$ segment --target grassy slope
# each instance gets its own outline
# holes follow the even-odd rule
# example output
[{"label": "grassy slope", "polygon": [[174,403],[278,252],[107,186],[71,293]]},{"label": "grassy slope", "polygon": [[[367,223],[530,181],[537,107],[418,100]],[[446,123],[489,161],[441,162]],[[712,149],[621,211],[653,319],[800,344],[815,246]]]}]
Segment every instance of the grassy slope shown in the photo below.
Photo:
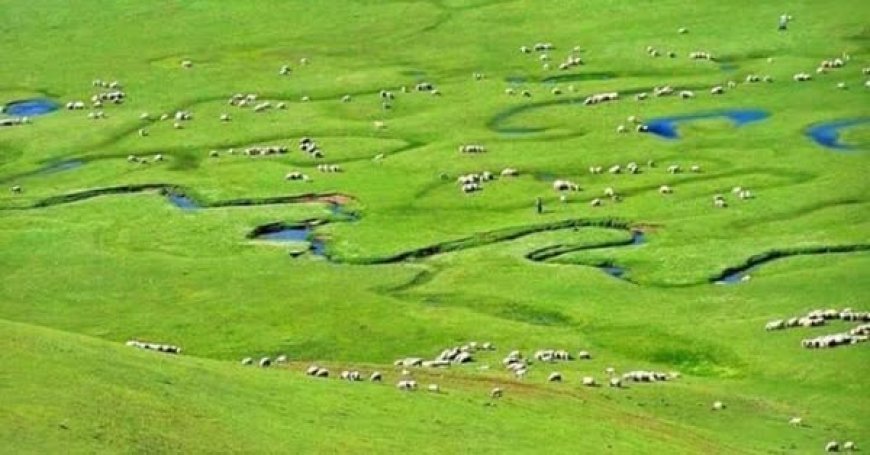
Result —
[{"label": "grassy slope", "polygon": [[[507,386],[507,398],[492,403],[487,397],[488,382],[455,373],[437,379],[444,391],[436,395],[424,392],[398,394],[390,384],[353,384],[307,378],[298,371],[246,368],[225,362],[161,355],[25,325],[0,321],[4,334],[0,358],[6,367],[1,388],[16,391],[3,400],[1,437],[10,453],[81,452],[278,452],[399,451],[413,446],[416,453],[471,451],[486,453],[534,452],[544,445],[571,447],[577,450],[645,451],[649,449],[730,451],[712,433],[692,431],[675,422],[651,420],[644,409],[621,408],[574,385],[544,387],[528,385]],[[640,390],[635,395],[640,400],[652,399]]]},{"label": "grassy slope", "polygon": [[[0,207],[24,206],[49,196],[100,186],[162,182],[185,186],[207,201],[340,190],[364,216],[356,223],[337,223],[318,229],[331,237],[330,253],[346,259],[388,256],[402,251],[497,229],[566,219],[614,217],[654,225],[645,246],[583,251],[556,259],[562,263],[617,262],[642,286],[629,285],[575,264],[534,264],[521,257],[532,250],[558,243],[601,243],[625,233],[588,229],[539,234],[410,264],[348,267],[311,258],[290,259],[286,248],[252,243],[243,237],[255,224],[327,215],[320,205],[213,209],[182,213],[153,194],[108,197],[31,211],[0,211],[0,317],[115,341],[152,337],[183,345],[187,354],[231,361],[247,355],[290,354],[296,360],[387,363],[399,355],[434,355],[443,346],[469,339],[491,339],[505,349],[550,347],[593,349],[594,364],[565,366],[574,379],[609,366],[678,369],[689,374],[685,384],[636,390],[647,395],[644,422],[662,429],[647,432],[625,416],[642,407],[609,392],[581,428],[595,427],[578,440],[576,400],[535,393],[511,409],[502,438],[478,399],[487,388],[458,380],[456,393],[411,405],[391,389],[351,389],[370,406],[346,411],[345,387],[289,381],[273,372],[238,372],[234,367],[199,359],[160,359],[83,339],[68,342],[90,346],[65,372],[36,381],[26,406],[52,406],[59,419],[73,409],[99,416],[107,406],[125,415],[115,431],[46,438],[37,425],[20,449],[41,444],[81,444],[80,451],[141,446],[143,451],[200,451],[204,440],[231,451],[396,449],[470,443],[500,451],[532,451],[551,437],[553,447],[594,449],[625,442],[620,451],[677,444],[680,451],[811,451],[829,437],[867,439],[870,429],[861,419],[866,385],[867,346],[811,353],[796,346],[809,330],[764,334],[763,323],[818,307],[864,307],[868,254],[792,258],[764,266],[750,283],[733,287],[673,286],[702,281],[769,248],[867,243],[867,153],[833,153],[815,146],[802,135],[803,126],[823,120],[867,115],[860,73],[869,57],[864,4],[850,1],[837,9],[806,1],[788,6],[797,20],[787,35],[773,30],[782,6],[757,2],[657,2],[630,6],[599,2],[559,2],[533,9],[527,2],[156,3],[106,1],[61,8],[56,1],[2,2],[0,102],[43,93],[61,100],[88,99],[91,78],[120,79],[131,96],[128,104],[106,108],[109,119],[88,121],[82,112],[60,112],[0,133],[0,183],[24,185],[24,195],[0,193]],[[555,42],[557,60],[578,43],[588,59],[578,73],[614,72],[612,79],[573,82],[578,95],[666,84],[708,87],[749,73],[773,74],[775,84],[745,85],[717,99],[700,89],[695,100],[629,101],[586,108],[552,102],[548,84],[523,83],[535,93],[531,101],[503,95],[508,74],[535,80],[550,75],[519,44]],[[644,118],[728,107],[760,107],[774,114],[763,122],[735,129],[721,121],[680,126],[681,140],[613,132],[630,114]],[[321,140],[329,161],[343,162],[345,174],[319,175],[298,153],[279,158],[207,157],[207,151],[256,143],[293,143],[304,134]],[[492,183],[474,197],[461,197],[451,181],[440,181],[438,173],[519,167],[519,179]],[[259,115],[235,109],[233,123],[221,124],[216,120],[231,92],[259,92],[263,98],[289,101],[289,110]],[[149,392],[138,405],[118,408],[116,398],[102,395],[102,381],[168,368],[142,385]],[[24,369],[40,340],[68,336],[4,323],[24,340],[2,354],[13,356],[6,364]],[[375,92],[424,79],[437,83],[443,97],[398,93],[392,111],[384,112]],[[638,176],[588,176],[588,166],[655,159],[661,166]],[[798,71],[809,71],[821,60],[848,51],[854,60],[841,71],[798,85],[789,80]],[[718,212],[709,208],[710,195],[736,185],[750,186],[759,198]],[[138,120],[139,112],[195,111],[196,120],[183,130]],[[451,432],[470,428],[475,437],[436,441],[425,413],[439,413]],[[584,190],[559,204],[547,178],[562,177],[579,181]],[[724,72],[710,62],[690,62],[682,56],[699,48],[738,64],[738,71]],[[89,160],[84,167],[50,175],[33,172],[48,161],[72,157]],[[621,204],[592,209],[586,203],[610,185],[628,196]],[[150,434],[137,423],[137,409],[173,410]],[[169,162],[151,166],[132,166],[123,159],[130,153],[165,153]],[[703,175],[668,176],[662,168],[669,163],[702,164]],[[484,156],[456,156],[457,143],[482,142],[492,151]],[[713,398],[737,403],[732,414],[712,417],[706,410]],[[79,378],[80,394],[59,393],[53,378]],[[160,390],[159,379],[189,377],[185,392]],[[315,177],[307,184],[282,181],[288,169],[304,169]],[[783,424],[791,414],[806,415],[813,428],[794,431]],[[548,128],[531,136],[499,134],[499,126]],[[644,46],[677,50],[680,58],[647,58]],[[274,400],[273,390],[298,387],[292,406]],[[531,210],[534,196],[543,196],[548,210],[542,217]],[[866,126],[849,131],[845,138],[861,143]],[[294,420],[293,408],[308,406],[309,420]],[[530,422],[551,420],[547,439]],[[677,194],[663,199],[655,190],[666,182]],[[281,64],[295,67],[291,78],[276,75]],[[369,158],[378,153],[397,153],[376,165]],[[180,58],[194,58],[190,71],[178,68]],[[387,120],[386,131],[372,129],[372,120]],[[4,424],[31,414],[31,410],[2,419]],[[227,390],[219,398],[196,390]],[[185,415],[184,399],[200,412]],[[25,382],[11,382],[10,391],[24,390]],[[99,370],[104,355],[118,360]],[[313,63],[300,68],[298,58],[308,56]]]}]

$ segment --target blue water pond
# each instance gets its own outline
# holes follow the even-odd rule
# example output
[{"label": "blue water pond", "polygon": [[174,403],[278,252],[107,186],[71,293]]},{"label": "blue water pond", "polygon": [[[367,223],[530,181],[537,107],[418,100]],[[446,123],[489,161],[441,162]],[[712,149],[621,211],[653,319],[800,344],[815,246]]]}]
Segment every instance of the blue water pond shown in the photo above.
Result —
[{"label": "blue water pond", "polygon": [[733,109],[735,110],[715,111],[658,118],[652,119],[645,124],[648,128],[648,132],[668,139],[675,139],[679,137],[677,130],[678,123],[718,118],[724,118],[730,120],[738,127],[751,123],[760,121],[769,117],[769,113],[756,109]]},{"label": "blue water pond", "polygon": [[7,104],[3,107],[3,111],[6,115],[21,117],[29,117],[43,115],[56,111],[61,105],[49,99],[41,98],[37,99],[33,99],[14,101]]},{"label": "blue water pond", "polygon": [[855,148],[854,145],[845,144],[840,141],[840,130],[867,123],[870,123],[870,117],[866,118],[850,119],[839,120],[812,125],[806,130],[806,134],[817,143],[825,147],[837,150],[846,150]]},{"label": "blue water pond", "polygon": [[172,193],[167,196],[170,202],[175,206],[183,210],[195,210],[201,208],[199,204],[188,196],[181,194],[176,194]]},{"label": "blue water pond", "polygon": [[278,242],[309,242],[312,254],[319,256],[325,256],[325,242],[321,239],[314,237],[310,237],[313,231],[311,225],[300,225],[298,226],[287,226],[275,231],[261,234],[256,237],[259,240]]}]

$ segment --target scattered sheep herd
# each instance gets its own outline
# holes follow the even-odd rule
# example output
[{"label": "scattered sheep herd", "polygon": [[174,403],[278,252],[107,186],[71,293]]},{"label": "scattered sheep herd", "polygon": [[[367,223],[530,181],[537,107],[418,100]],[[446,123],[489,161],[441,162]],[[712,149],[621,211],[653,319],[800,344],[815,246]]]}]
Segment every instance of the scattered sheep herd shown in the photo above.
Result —
[{"label": "scattered sheep herd", "polygon": [[[404,368],[400,371],[401,377],[396,383],[396,389],[403,391],[415,391],[420,388],[419,383],[411,377],[413,373],[406,368],[445,368],[455,364],[462,364],[474,362],[473,354],[478,351],[496,351],[492,343],[470,342],[462,345],[445,348],[433,359],[428,360],[418,357],[397,358],[393,366]],[[567,349],[539,349],[533,353],[533,361],[524,357],[520,351],[511,351],[502,360],[502,365],[519,379],[523,379],[534,362],[551,364],[559,361],[591,360],[592,356],[588,351],[579,351],[575,357]],[[772,321],[765,326],[768,331],[797,326],[809,327],[824,324],[824,320],[837,318],[848,321],[870,320],[870,313],[845,310],[839,312],[835,310],[815,310],[800,318]],[[629,371],[619,375],[614,368],[608,367],[603,371],[608,378],[607,385],[612,388],[624,388],[624,382],[645,383],[664,382],[680,378],[680,373],[637,370]],[[371,382],[383,382],[384,376],[381,371],[373,371],[366,376],[358,370],[342,370],[337,377],[342,381],[360,382],[366,379]],[[125,345],[143,349],[172,354],[179,354],[183,351],[179,346],[130,340]],[[287,355],[280,355],[275,358],[263,357],[257,361],[249,356],[241,360],[241,364],[247,366],[256,365],[265,369],[275,364],[288,364]],[[831,441],[824,446],[827,452],[836,452],[842,449],[848,451],[858,450],[854,441],[846,441],[841,445],[836,441]],[[317,378],[327,378],[331,377],[329,369],[314,364],[306,368],[305,375]],[[587,387],[600,387],[594,376],[581,376],[580,385]],[[556,370],[547,375],[547,383],[563,383],[563,375]],[[494,386],[489,393],[491,400],[504,397],[504,388]],[[726,405],[717,399],[711,406],[711,411],[725,411]],[[791,417],[788,422],[791,426],[800,427],[804,425],[802,417]],[[441,393],[441,386],[431,382],[425,389],[432,393]],[[870,323],[860,326],[865,338],[870,332]],[[481,369],[489,368],[486,364]]]},{"label": "scattered sheep herd", "polygon": [[[491,343],[470,343],[443,349],[433,360],[414,357],[398,359],[393,364],[398,367],[446,368],[453,365],[473,362],[475,352],[496,350]],[[512,351],[502,359],[502,365],[519,379],[524,378],[533,364],[592,359],[589,351],[581,351],[574,355],[563,349],[542,349],[533,353],[533,360],[525,358],[520,351]],[[772,331],[796,327],[813,327],[825,325],[827,320],[870,321],[870,313],[847,310],[813,310],[805,316],[767,322],[764,329]],[[870,339],[870,324],[864,323],[846,332],[802,340],[801,345],[807,349],[827,348],[861,343]],[[620,389],[625,382],[648,383],[669,381],[680,377],[679,373],[635,370],[618,375],[612,367],[604,371],[608,378],[607,386]],[[91,96],[91,109],[101,109],[105,103],[122,104],[127,96],[118,81],[93,80],[93,87],[108,89]],[[236,93],[229,98],[228,105],[238,108],[251,107],[254,112],[286,108],[286,102],[259,101],[257,95]],[[497,179],[493,173],[485,171],[458,176],[456,181],[463,193],[470,193],[483,190],[482,183]],[[179,355],[183,351],[179,346],[130,340],[126,345],[142,349]],[[243,152],[246,157],[288,154],[288,148],[280,145],[247,147]],[[548,52],[556,50],[552,43],[537,43],[532,46],[521,46],[520,51],[526,55],[537,51],[545,69],[550,69]],[[819,75],[844,67],[849,60],[849,55],[823,60],[815,71]],[[695,93],[690,90],[677,91],[672,86],[660,86],[651,90],[654,98],[677,94],[682,99],[694,99]],[[619,92],[605,92],[588,96],[582,101],[585,106],[620,100]],[[301,138],[298,149],[313,158],[323,158],[323,153],[316,142],[309,138]],[[174,115],[164,114],[158,118],[162,121],[172,119],[174,129],[183,129],[183,123],[193,119],[193,113],[178,110]],[[564,71],[585,63],[577,54],[582,50],[575,47],[557,67]],[[609,174],[639,174],[642,168],[635,162],[630,162],[623,168],[619,163],[606,168]],[[409,391],[418,390],[418,382],[409,378],[411,372],[403,368],[402,377],[396,384],[397,389]],[[579,191],[581,186],[571,180],[556,179],[551,185],[556,192]],[[306,375],[319,378],[331,377],[328,369],[312,364],[305,370]],[[264,368],[275,364],[285,364],[288,360],[286,354],[274,358],[264,357],[255,363]],[[364,380],[363,374],[356,370],[346,370],[339,373],[340,380],[355,382]],[[459,152],[465,154],[486,153],[487,147],[477,144],[459,145]],[[440,95],[440,91],[427,81],[414,85],[414,91]],[[30,123],[27,117],[0,119],[0,126],[14,126]],[[715,61],[713,54],[706,51],[695,51],[688,54],[689,59]],[[725,86],[717,85],[710,89],[711,95],[720,95],[738,85],[730,80]],[[741,200],[752,199],[753,193],[742,187],[734,187],[732,193]],[[65,109],[72,111],[84,110],[87,106],[83,100],[66,102]],[[316,169],[324,174],[343,171],[338,165],[319,164]],[[749,74],[744,83],[773,82],[772,77]],[[649,128],[632,115],[628,120],[637,132],[647,132]],[[389,91],[383,90],[378,93],[386,110],[395,96]],[[618,202],[622,197],[613,187],[606,187],[602,195]],[[813,81],[813,74],[802,72],[792,75],[795,82]],[[288,180],[310,180],[308,176],[294,170],[284,177]],[[713,207],[724,208],[728,205],[722,194],[713,195]],[[595,377],[585,375],[580,383],[591,388],[599,385]],[[502,177],[516,177],[520,172],[513,168],[505,168],[498,175]],[[563,375],[554,370],[547,377],[547,382],[562,382]],[[824,447],[829,453],[842,449],[838,441],[831,441]],[[382,382],[383,373],[374,371],[367,376],[371,382]],[[103,110],[92,110],[87,116],[92,119],[106,118]],[[147,158],[131,155],[126,159],[132,163],[149,163]],[[663,55],[658,49],[648,45],[645,52],[652,57]],[[496,387],[490,391],[490,398],[503,397],[503,389]],[[658,191],[664,195],[673,194],[673,187],[663,184]],[[603,174],[604,166],[589,166],[590,174]],[[680,164],[666,167],[669,174],[681,173]],[[711,408],[715,411],[725,410],[725,404],[716,400]],[[291,70],[287,64],[279,69],[279,75],[290,76]],[[843,450],[857,450],[853,441],[842,443]],[[616,129],[617,133],[629,133],[629,128],[621,123]],[[183,60],[180,65],[187,70],[193,67],[192,60]],[[788,422],[796,427],[802,425],[802,419],[795,417]],[[427,390],[438,394],[440,387],[436,384],[429,384]],[[231,121],[230,114],[224,113],[218,118],[222,123]],[[649,98],[646,92],[634,95],[638,102]],[[242,365],[254,365],[256,360],[249,357],[242,360]],[[591,201],[592,206],[602,206],[602,199],[596,198]],[[153,156],[153,162],[164,161],[163,154]],[[350,94],[340,98],[345,103],[353,101]],[[561,89],[555,87],[550,91],[555,95],[562,94]],[[521,90],[522,97],[531,97],[531,91]],[[10,188],[14,194],[23,190],[17,185]],[[700,166],[692,165],[691,172],[701,172]],[[151,115],[142,113],[141,120],[151,120]],[[504,91],[509,95],[517,94],[512,87]],[[146,129],[139,129],[139,136],[148,136]],[[475,73],[474,80],[483,80],[483,74]],[[217,158],[220,152],[213,150],[208,155]],[[676,58],[676,52],[667,51],[669,58]],[[677,33],[688,34],[688,29],[680,28]],[[870,75],[870,68],[863,68],[863,75]],[[836,87],[843,89],[848,88],[841,81]],[[650,161],[646,166],[653,169],[656,164]],[[303,58],[299,63],[305,65],[309,61]],[[402,92],[407,93],[410,89],[402,87]],[[234,155],[233,148],[226,153]]]},{"label": "scattered sheep herd", "polygon": [[[472,342],[466,344],[444,348],[435,358],[409,357],[397,359],[393,366],[401,368],[401,378],[395,386],[400,390],[413,391],[418,389],[418,382],[411,378],[412,372],[407,368],[447,368],[451,366],[474,362],[474,354],[479,351],[495,351],[495,347],[489,342],[480,343]],[[566,350],[556,349],[542,349],[534,352],[533,359],[526,359],[520,351],[511,351],[502,361],[503,366],[514,374],[517,379],[523,379],[534,363],[549,364],[561,361],[590,360],[593,356],[587,351],[579,351],[575,356]],[[667,373],[641,370],[629,371],[619,376],[614,368],[608,367],[603,371],[608,378],[607,385],[613,388],[624,388],[624,382],[647,383],[662,382],[679,378],[680,374],[676,372]],[[258,365],[264,368],[276,364],[287,364],[287,355],[282,355],[273,360],[268,357],[263,357],[257,362],[249,356],[241,361],[242,365]],[[338,377],[342,380],[353,382],[363,381],[366,375],[357,370],[343,370]],[[330,371],[326,368],[316,365],[310,365],[305,371],[306,375],[319,378],[330,378]],[[579,381],[583,386],[590,387],[601,386],[594,376],[582,376]],[[385,376],[379,371],[374,371],[367,375],[369,382],[381,382]],[[554,370],[547,377],[547,382],[563,382],[563,374]],[[505,390],[497,387],[490,391],[490,398],[498,398],[503,396]],[[427,390],[434,392],[441,392],[439,384],[429,384]],[[484,365],[480,369],[488,369],[488,365]]]},{"label": "scattered sheep herd", "polygon": [[[775,320],[768,322],[765,326],[765,330],[770,331],[782,330],[797,327],[817,327],[825,325],[828,320],[857,321],[870,321],[870,312],[855,312],[850,307],[839,311],[832,309],[823,310],[819,309],[811,311],[802,317],[793,317],[786,320]],[[814,338],[804,339],[801,342],[802,347],[809,349],[832,348],[839,346],[847,346],[870,341],[870,323],[864,323],[846,332],[820,336]]]}]

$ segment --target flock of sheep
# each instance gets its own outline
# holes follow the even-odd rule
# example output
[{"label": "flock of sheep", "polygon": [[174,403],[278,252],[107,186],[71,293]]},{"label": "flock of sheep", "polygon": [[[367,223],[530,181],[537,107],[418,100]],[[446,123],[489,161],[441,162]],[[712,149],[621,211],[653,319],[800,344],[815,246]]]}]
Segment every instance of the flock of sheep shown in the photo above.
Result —
[{"label": "flock of sheep", "polygon": [[[447,368],[451,366],[474,362],[474,354],[479,351],[495,351],[495,347],[489,342],[471,342],[446,348],[431,360],[420,357],[406,357],[395,360],[394,366],[402,368],[401,378],[395,386],[401,390],[413,391],[418,389],[418,382],[411,377],[413,373],[406,368]],[[523,379],[534,362],[545,363],[552,363],[560,361],[571,361],[575,359],[590,360],[593,356],[587,351],[579,351],[575,356],[566,350],[554,349],[542,349],[534,352],[533,356],[534,360],[526,359],[520,351],[512,351],[502,360],[502,364],[519,379]],[[641,383],[663,382],[679,378],[680,374],[676,372],[667,373],[641,370],[631,371],[618,375],[614,368],[608,367],[603,371],[608,377],[608,386],[621,389],[626,381]],[[258,365],[264,368],[274,364],[284,364],[288,361],[286,355],[280,355],[274,361],[268,357],[263,357],[257,362],[251,357],[245,358],[240,362],[244,365]],[[329,378],[331,373],[328,369],[315,364],[308,367],[305,371],[306,375],[319,378]],[[363,381],[366,375],[357,370],[343,370],[338,377],[342,380],[354,382]],[[588,387],[597,387],[600,383],[592,376],[583,376],[579,383]],[[379,382],[383,381],[383,374],[379,371],[374,371],[367,375],[369,382]],[[563,382],[563,375],[555,370],[548,375],[547,382]],[[503,388],[495,387],[490,392],[490,397],[497,398],[503,396]],[[430,383],[426,389],[432,392],[440,392],[440,385]],[[482,369],[489,369],[486,364]]]},{"label": "flock of sheep", "polygon": [[[850,307],[839,311],[834,309],[820,310],[822,309],[813,310],[801,317],[793,317],[786,320],[775,320],[768,322],[765,326],[765,330],[769,331],[782,330],[795,327],[816,327],[825,325],[828,320],[839,320],[852,322],[857,321],[870,321],[870,313],[853,311]],[[870,341],[870,323],[864,323],[846,332],[820,336],[814,338],[804,339],[801,342],[802,347],[809,349],[829,348],[852,345]]]},{"label": "flock of sheep", "polygon": [[[473,362],[475,352],[496,350],[491,343],[471,343],[444,349],[433,359],[409,357],[396,360],[393,365],[404,368],[443,368]],[[555,362],[592,359],[589,351],[580,351],[575,355],[564,349],[543,349],[534,352],[530,360],[519,351],[512,351],[501,360],[504,367],[521,380],[536,363],[550,364]],[[870,313],[841,310],[815,310],[802,317],[771,321],[764,328],[769,331],[797,327],[812,327],[824,325],[829,320],[870,321]],[[862,324],[847,332],[801,340],[804,348],[824,348],[856,344],[870,339],[870,324]],[[648,383],[669,381],[680,377],[679,373],[636,370],[618,374],[613,367],[603,370],[608,377],[607,386],[622,388],[625,382]],[[107,89],[91,96],[91,108],[100,109],[105,103],[122,104],[127,96],[117,81],[109,82],[94,80],[92,86]],[[229,98],[228,105],[238,108],[251,108],[255,112],[286,108],[286,102],[259,101],[257,95],[236,93]],[[491,171],[462,174],[455,180],[463,193],[473,193],[483,189],[483,183],[497,179]],[[521,46],[520,51],[526,55],[537,51],[545,69],[550,69],[550,52],[556,48],[550,43],[537,43],[532,46]],[[251,146],[242,151],[247,156],[283,155],[289,152],[288,147],[279,145]],[[181,354],[179,346],[130,340],[125,344],[137,348],[173,354]],[[695,98],[692,90],[676,90],[668,85],[653,88],[652,95],[658,98],[675,94],[684,99]],[[849,60],[849,55],[822,61],[816,71],[818,75],[844,67]],[[289,362],[285,354],[273,359],[264,356],[257,361],[249,357],[242,360],[243,365],[258,365],[263,368]],[[582,104],[591,105],[620,100],[619,92],[603,92],[586,97]],[[323,158],[323,153],[317,143],[309,138],[301,138],[298,149],[313,158]],[[608,174],[639,174],[642,168],[635,161],[624,166],[616,164],[606,168]],[[183,129],[183,123],[193,119],[193,113],[178,110],[174,115],[162,114],[160,120],[174,119],[174,129]],[[563,71],[585,63],[578,55],[581,49],[575,48],[557,67]],[[572,180],[558,179],[552,182],[552,189],[559,192],[579,191],[581,186]],[[410,378],[410,371],[405,369],[396,385],[397,389],[411,391],[419,389],[417,381]],[[363,381],[364,375],[358,370],[340,371],[339,379],[352,382]],[[313,364],[304,373],[317,378],[330,378],[329,369]],[[459,153],[476,154],[487,152],[487,148],[478,144],[459,145]],[[440,91],[431,83],[421,82],[414,86],[415,91],[439,95]],[[734,186],[731,193],[743,201],[754,197],[749,189]],[[13,126],[29,123],[28,117],[0,119],[0,126]],[[689,59],[714,61],[715,57],[708,51],[695,51],[688,55]],[[722,95],[727,88],[736,88],[736,82],[730,81],[725,85],[716,85],[709,90],[712,95]],[[648,132],[649,127],[633,116],[627,119],[637,132]],[[774,82],[771,77],[752,74],[746,77],[745,83]],[[394,94],[383,89],[379,94],[385,109],[390,108]],[[616,202],[623,196],[612,187],[606,187],[602,195]],[[77,111],[86,109],[85,101],[67,101],[66,110]],[[338,165],[318,164],[317,170],[324,173],[342,172]],[[294,170],[284,177],[288,180],[310,180],[308,176]],[[726,208],[725,195],[717,194],[713,196],[713,207]],[[600,385],[594,376],[582,376],[581,385],[592,387]],[[795,82],[805,82],[814,79],[810,73],[798,73],[793,76]],[[562,382],[564,375],[554,370],[547,377],[547,382]],[[520,172],[513,168],[505,168],[498,175],[502,177],[516,177]],[[383,374],[377,370],[366,376],[373,382],[382,382]],[[127,160],[132,163],[148,163],[148,158],[130,155]],[[670,185],[661,185],[658,192],[668,196],[675,191]],[[606,167],[596,165],[588,167],[591,174],[603,174]],[[503,397],[504,390],[497,387],[490,390],[490,398]],[[667,167],[668,174],[682,173],[681,165],[674,164]],[[102,110],[94,110],[87,115],[93,119],[106,118]],[[658,49],[650,46],[645,51],[652,57],[663,55]],[[840,450],[839,442],[832,441],[824,448],[828,451]],[[290,76],[291,70],[287,64],[279,69],[279,75]],[[855,443],[848,441],[841,446],[846,450],[856,450]],[[723,402],[715,401],[712,408],[717,411],[725,409]],[[617,133],[628,133],[629,129],[624,123],[616,128]],[[634,98],[641,102],[649,97],[648,93],[638,93]],[[223,112],[218,119],[223,122],[231,121],[231,115]],[[438,384],[428,384],[427,391],[440,392]],[[188,69],[193,67],[193,61],[183,60],[181,66]],[[602,199],[596,198],[589,203],[595,207],[603,205]],[[690,172],[702,172],[699,165],[691,165]],[[153,156],[153,162],[164,161],[163,154]],[[345,103],[353,101],[349,94],[340,99]],[[13,193],[21,193],[21,186],[12,186]],[[561,94],[561,89],[555,87],[550,91],[555,95]],[[509,96],[517,93],[512,87],[505,90]],[[142,113],[141,120],[151,120],[150,114]],[[800,426],[800,418],[793,418],[790,423]],[[139,129],[139,136],[148,136],[146,129]],[[213,150],[208,155],[217,158],[220,152]],[[482,74],[474,73],[475,80],[484,79]],[[530,98],[531,91],[523,90],[522,95]],[[677,53],[670,51],[666,55],[674,59]],[[863,74],[870,75],[870,68],[863,68]],[[836,86],[844,90],[847,86],[841,82]],[[653,169],[656,164],[650,161],[646,166]],[[681,27],[679,34],[688,33],[687,29]],[[301,59],[300,64],[308,64],[307,59]],[[408,87],[402,87],[403,92],[409,92]],[[233,148],[227,154],[234,154]]]},{"label": "flock of sheep", "polygon": [[152,343],[139,341],[134,339],[126,342],[126,345],[142,349],[151,350],[165,353],[176,354],[180,354],[182,351],[181,347],[173,345],[157,343]]}]

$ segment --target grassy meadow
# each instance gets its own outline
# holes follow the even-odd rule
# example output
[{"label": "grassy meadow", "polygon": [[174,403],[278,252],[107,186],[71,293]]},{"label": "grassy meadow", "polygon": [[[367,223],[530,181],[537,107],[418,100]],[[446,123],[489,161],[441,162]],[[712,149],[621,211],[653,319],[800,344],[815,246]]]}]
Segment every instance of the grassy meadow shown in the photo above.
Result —
[{"label": "grassy meadow", "polygon": [[[870,93],[862,69],[870,66],[870,6],[864,2],[651,1],[341,0],[324,1],[98,0],[83,2],[0,0],[0,105],[30,98],[86,102],[86,110],[58,110],[0,132],[0,452],[16,453],[759,453],[820,453],[831,439],[870,448],[868,343],[815,351],[801,348],[801,339],[849,330],[858,323],[833,321],[821,327],[765,332],[765,323],[828,308],[869,311],[870,274],[870,122],[841,130],[842,150],[822,147],[805,134],[810,125],[847,119],[870,119]],[[421,391],[396,391],[398,357],[434,358],[442,349],[474,340],[492,342],[497,350],[476,353],[474,362],[445,369],[411,368]],[[740,127],[722,118],[679,123],[677,140],[635,132],[629,116],[648,119],[731,109],[760,109],[770,117]],[[527,356],[543,348],[591,351],[592,359],[557,363],[535,362],[523,380],[501,367],[502,357],[515,348]],[[681,373],[679,380],[620,388],[580,386],[583,375],[606,384],[608,366],[619,372],[641,369]],[[308,240],[285,243],[250,238],[260,225],[316,223]],[[516,168],[520,174],[483,183],[483,190],[464,195],[455,182],[460,174]],[[772,251],[787,254],[748,272],[751,279],[735,284],[713,284],[725,270],[741,267]],[[93,80],[120,81],[125,102],[92,108]],[[133,338],[182,346],[179,356],[138,350],[123,344]],[[384,383],[351,383],[334,378],[342,369],[383,372]],[[233,94],[254,94],[274,107],[260,112],[226,103]],[[240,359],[283,355],[290,361],[267,369],[240,365]],[[255,145],[287,145],[288,154],[248,157],[240,151]],[[326,156],[318,161],[297,149],[300,137],[314,138]],[[694,91],[694,98],[651,96],[654,86]],[[616,91],[620,100],[584,106],[587,95]],[[313,363],[330,368],[330,379],[307,378],[303,371]],[[194,115],[179,128],[159,116],[181,110]],[[188,195],[198,208],[173,206],[166,191]],[[820,60],[845,58],[844,67],[816,74]],[[637,161],[643,172],[610,174],[607,168]],[[578,183],[580,191],[554,192],[556,178]],[[458,153],[461,144],[485,144],[485,154]],[[584,65],[558,70],[568,55],[581,56]],[[546,52],[519,50],[543,41],[556,47]],[[782,13],[794,16],[787,32],[776,30]],[[693,51],[711,52],[715,61],[688,59]],[[731,189],[749,188],[755,197],[741,201]],[[441,95],[414,90],[423,81],[433,84]],[[311,176],[306,182],[285,180],[291,170]],[[771,76],[772,82],[743,83],[747,75]],[[326,254],[289,254],[323,244]],[[317,165],[339,164],[343,172],[321,173]],[[728,208],[713,208],[715,194],[724,194]],[[546,382],[553,370],[565,375],[562,384]],[[813,74],[811,82],[792,81],[799,71]],[[620,279],[603,272],[602,266],[620,267]],[[643,231],[644,242],[632,245],[632,231]],[[490,399],[492,387],[504,388],[504,398]],[[622,196],[619,202],[603,196],[608,187]],[[385,109],[380,90],[396,95]]]}]

